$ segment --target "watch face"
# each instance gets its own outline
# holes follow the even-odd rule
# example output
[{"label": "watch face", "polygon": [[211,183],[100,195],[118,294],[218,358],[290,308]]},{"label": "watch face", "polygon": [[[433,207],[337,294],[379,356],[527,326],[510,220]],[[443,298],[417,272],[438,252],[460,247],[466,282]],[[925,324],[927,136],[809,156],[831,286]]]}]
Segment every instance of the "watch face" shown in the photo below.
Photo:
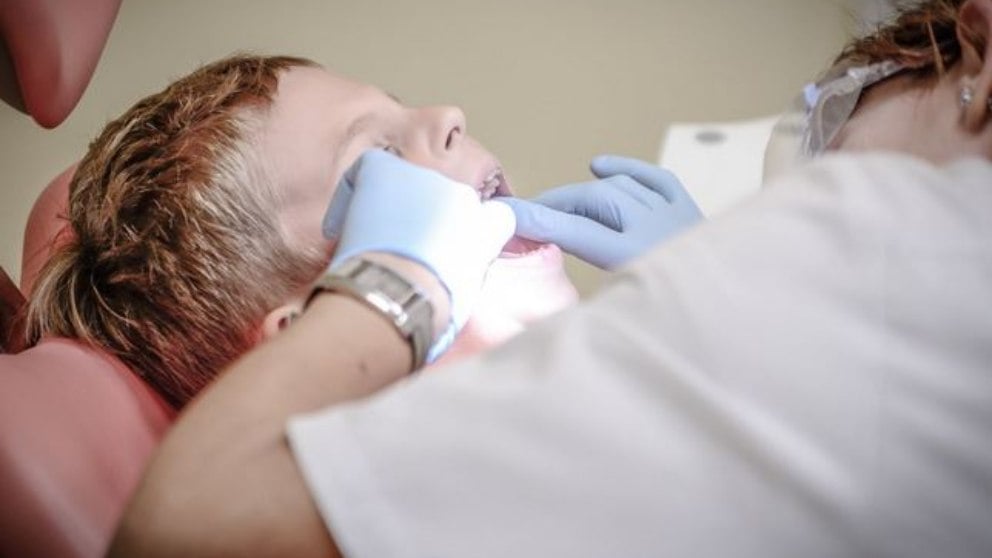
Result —
[{"label": "watch face", "polygon": [[393,270],[373,262],[359,258],[352,258],[329,270],[318,280],[308,301],[321,292],[331,291],[351,297],[362,302],[386,316],[412,347],[414,359],[414,369],[419,368],[425,360],[428,347],[433,337],[433,307],[428,299],[413,285]]}]

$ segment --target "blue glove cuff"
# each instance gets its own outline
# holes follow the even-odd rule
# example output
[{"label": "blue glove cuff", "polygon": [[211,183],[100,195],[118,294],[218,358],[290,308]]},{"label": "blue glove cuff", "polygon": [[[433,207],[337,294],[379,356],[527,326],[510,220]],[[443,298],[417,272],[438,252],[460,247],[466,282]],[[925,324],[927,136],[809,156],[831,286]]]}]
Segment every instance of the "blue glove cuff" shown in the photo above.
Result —
[{"label": "blue glove cuff", "polygon": [[426,364],[432,364],[437,360],[449,349],[458,333],[458,329],[453,320],[452,320],[428,351],[426,359]]}]

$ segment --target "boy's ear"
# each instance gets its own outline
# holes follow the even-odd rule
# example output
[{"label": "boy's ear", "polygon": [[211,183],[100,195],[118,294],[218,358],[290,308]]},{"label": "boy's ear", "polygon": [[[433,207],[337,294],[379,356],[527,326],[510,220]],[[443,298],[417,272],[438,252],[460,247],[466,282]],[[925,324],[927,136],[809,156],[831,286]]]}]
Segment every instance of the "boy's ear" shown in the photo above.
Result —
[{"label": "boy's ear", "polygon": [[979,129],[985,123],[988,110],[988,101],[992,92],[992,44],[989,40],[992,35],[992,0],[967,0],[961,7],[958,14],[957,33],[958,42],[961,47],[961,61],[963,72],[963,80],[962,87],[970,87],[974,94],[973,102],[965,110],[965,124],[970,129]]},{"label": "boy's ear", "polygon": [[261,339],[267,340],[273,337],[286,328],[299,316],[302,311],[302,301],[294,300],[276,308],[268,313],[263,320],[261,330]]}]

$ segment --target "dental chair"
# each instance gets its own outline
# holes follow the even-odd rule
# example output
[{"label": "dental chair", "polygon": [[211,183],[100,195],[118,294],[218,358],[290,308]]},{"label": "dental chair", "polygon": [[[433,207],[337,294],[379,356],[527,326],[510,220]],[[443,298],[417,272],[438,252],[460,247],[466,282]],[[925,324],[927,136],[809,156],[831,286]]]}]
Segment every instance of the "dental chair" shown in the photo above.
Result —
[{"label": "dental chair", "polygon": [[723,122],[674,123],[667,129],[658,158],[659,165],[671,171],[678,177],[705,215],[712,217],[727,211],[758,192],[763,182],[770,177],[768,148],[773,130],[780,116]]},{"label": "dental chair", "polygon": [[[75,168],[71,166],[48,185],[33,206],[25,231],[20,288],[0,269],[0,557],[95,557],[104,555],[116,524],[152,452],[174,419],[175,413],[139,376],[110,354],[70,338],[45,338],[33,347],[23,348],[20,319],[39,272],[55,247],[70,235],[62,218],[68,198],[68,186]],[[30,115],[43,127],[53,127],[62,122],[76,105],[92,75],[120,5],[120,0],[0,0],[0,98]]]},{"label": "dental chair", "polygon": [[[145,463],[174,418],[174,412],[150,387],[115,357],[73,339],[47,338],[35,346],[17,354],[0,356],[0,493],[4,498],[0,511],[0,556],[102,556],[125,503],[138,482]],[[29,297],[38,273],[54,247],[66,237],[63,215],[73,167],[57,177],[42,193],[31,212],[25,234],[21,288]]]},{"label": "dental chair", "polygon": [[0,354],[12,352],[16,349],[20,330],[18,322],[25,300],[21,292],[0,266]]},{"label": "dental chair", "polygon": [[[18,354],[0,354],[0,556],[94,557],[103,555],[127,500],[137,484],[147,460],[174,418],[174,412],[151,388],[114,356],[72,339],[48,338]],[[26,229],[21,288],[30,296],[37,274],[54,247],[68,234],[60,217],[64,210],[73,167],[60,175],[43,191],[31,212]]]}]

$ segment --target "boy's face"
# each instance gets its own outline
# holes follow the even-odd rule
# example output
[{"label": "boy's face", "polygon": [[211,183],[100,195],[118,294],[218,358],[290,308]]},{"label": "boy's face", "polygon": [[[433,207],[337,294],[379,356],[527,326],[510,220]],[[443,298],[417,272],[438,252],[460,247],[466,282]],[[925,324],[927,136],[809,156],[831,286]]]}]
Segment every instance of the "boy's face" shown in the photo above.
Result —
[{"label": "boy's face", "polygon": [[495,157],[467,134],[464,114],[456,107],[408,108],[379,89],[338,76],[320,68],[296,67],[281,73],[278,91],[264,129],[261,146],[271,177],[282,193],[282,223],[289,232],[288,237],[302,247],[320,246],[329,253],[331,246],[321,235],[322,217],[344,172],[369,148],[384,148],[393,151],[409,161],[438,171],[452,179],[475,187],[483,195],[492,195],[496,189],[507,192],[500,165]]},{"label": "boy's face", "polygon": [[[306,250],[316,246],[330,255],[333,246],[321,233],[322,219],[336,187],[346,170],[369,148],[387,148],[414,163],[436,170],[452,179],[475,187],[483,197],[511,193],[496,158],[466,133],[465,115],[455,107],[410,108],[375,87],[345,79],[320,68],[296,67],[281,74],[278,91],[263,132],[262,149],[271,177],[282,191],[281,221],[291,240]],[[561,252],[553,245],[532,246],[518,240],[490,268],[479,307],[449,353],[447,361],[499,343],[521,330],[524,324],[557,311],[576,301],[577,293],[564,273]]]}]

